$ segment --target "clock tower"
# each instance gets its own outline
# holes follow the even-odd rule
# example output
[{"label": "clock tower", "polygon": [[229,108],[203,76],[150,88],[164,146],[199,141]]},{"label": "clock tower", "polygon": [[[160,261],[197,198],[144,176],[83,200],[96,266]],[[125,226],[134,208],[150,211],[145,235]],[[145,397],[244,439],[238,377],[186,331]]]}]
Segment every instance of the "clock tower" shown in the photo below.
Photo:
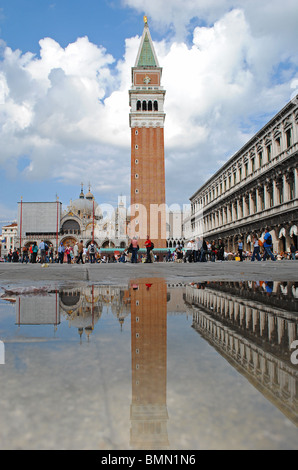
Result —
[{"label": "clock tower", "polygon": [[131,212],[130,235],[138,237],[140,249],[144,247],[147,234],[153,242],[156,249],[161,248],[166,248],[166,218],[165,195],[164,129],[164,123],[165,119],[164,106],[165,91],[161,85],[162,69],[159,65],[151,37],[146,17],[144,17],[144,29],[135,65],[132,69],[132,84],[129,94],[130,114],[129,119],[131,131]]}]

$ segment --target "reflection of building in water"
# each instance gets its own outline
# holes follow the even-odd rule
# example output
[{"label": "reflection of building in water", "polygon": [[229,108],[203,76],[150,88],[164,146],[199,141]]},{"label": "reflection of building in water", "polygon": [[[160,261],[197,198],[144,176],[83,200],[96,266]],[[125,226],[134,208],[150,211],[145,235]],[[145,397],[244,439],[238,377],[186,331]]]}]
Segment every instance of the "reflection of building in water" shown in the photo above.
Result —
[{"label": "reflection of building in water", "polygon": [[[186,290],[186,301],[193,306],[193,327],[259,390],[296,424],[298,424],[298,405],[297,368],[290,362],[291,351],[290,346],[293,341],[298,338],[298,325],[297,312],[292,312],[267,304],[268,299],[263,293],[263,302],[248,297],[254,292],[254,285],[251,290],[247,284],[244,290],[239,290],[239,283],[213,283],[197,286],[188,286]],[[269,291],[279,293],[279,283],[269,283]],[[292,292],[292,286],[288,285],[287,292]],[[260,294],[258,285],[255,294]],[[238,290],[238,295],[229,292]],[[280,295],[275,295],[277,301]],[[284,306],[287,305],[284,299]]]},{"label": "reflection of building in water", "polygon": [[186,287],[180,283],[178,284],[169,284],[168,282],[167,287],[167,310],[168,314],[172,314],[178,315],[176,314],[181,314],[185,315],[185,291]]},{"label": "reflection of building in water", "polygon": [[63,289],[60,293],[60,308],[65,314],[71,326],[78,328],[80,336],[85,332],[88,338],[94,329],[95,324],[100,320],[104,305],[118,320],[121,328],[127,315],[129,315],[130,310],[130,306],[127,300],[128,294],[127,290],[120,287],[108,286],[90,286],[68,289]]},{"label": "reflection of building in water", "polygon": [[131,417],[131,446],[135,449],[163,449],[168,448],[167,422],[168,416],[166,402],[167,358],[167,287],[164,280],[151,278],[132,281],[130,290],[131,296],[131,338],[132,360],[132,394]]},{"label": "reflection of building in water", "polygon": [[18,295],[14,298],[16,307],[16,323],[19,325],[53,325],[56,327],[61,321],[61,316],[67,319],[70,327],[77,328],[80,338],[85,333],[88,339],[101,315],[104,307],[118,319],[121,329],[126,318],[130,312],[130,304],[129,293],[126,288],[110,286],[89,286],[85,287],[79,286],[80,287],[66,288],[49,293],[43,293],[43,295]]},{"label": "reflection of building in water", "polygon": [[46,295],[26,295],[16,296],[16,322],[19,326],[24,325],[50,325],[57,326],[60,322],[59,299],[58,291],[54,293],[50,293]]}]

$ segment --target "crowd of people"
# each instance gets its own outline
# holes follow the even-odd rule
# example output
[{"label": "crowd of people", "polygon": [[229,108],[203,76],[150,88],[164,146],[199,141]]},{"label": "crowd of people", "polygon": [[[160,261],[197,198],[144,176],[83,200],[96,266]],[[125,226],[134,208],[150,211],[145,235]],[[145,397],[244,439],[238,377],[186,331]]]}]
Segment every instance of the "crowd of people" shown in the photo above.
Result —
[{"label": "crowd of people", "polygon": [[246,261],[265,261],[270,258],[273,261],[285,259],[298,260],[298,251],[293,242],[288,252],[283,252],[279,253],[273,252],[270,232],[267,229],[263,238],[261,240],[255,233],[253,236],[253,251],[244,250],[243,239],[238,239],[238,250],[235,252],[226,251],[226,247],[221,239],[216,242],[203,239],[190,240],[184,247],[178,242],[174,250],[169,249],[167,253],[163,255],[154,253],[154,244],[148,236],[142,248],[146,248],[146,254],[140,253],[140,247],[137,237],[132,238],[128,246],[121,252],[116,250],[110,256],[103,251],[93,242],[85,246],[82,239],[72,247],[70,244],[65,245],[61,242],[57,250],[55,250],[52,244],[48,245],[42,239],[38,246],[36,241],[29,246],[23,246],[22,251],[15,249],[10,251],[5,257],[0,260],[5,262],[38,263],[44,265],[48,263],[70,264],[99,263],[124,263],[128,262],[135,263],[139,262],[146,263],[152,263],[157,261],[174,262],[208,262],[236,260],[241,262]]},{"label": "crowd of people", "polygon": [[[247,260],[252,261],[266,261],[268,258],[274,261],[286,259],[294,260],[298,260],[298,250],[294,243],[291,244],[289,252],[274,252],[272,237],[268,229],[266,229],[263,237],[261,239],[257,234],[253,234],[252,241],[253,250],[244,250],[243,240],[239,237],[238,242],[237,251],[232,252],[227,251],[222,240],[214,241],[210,242],[206,240],[198,238],[187,243],[185,252],[183,258],[184,262],[203,262],[212,261],[210,262],[232,260],[242,262]],[[171,256],[169,255],[170,260],[175,260],[175,254],[171,254]]]}]

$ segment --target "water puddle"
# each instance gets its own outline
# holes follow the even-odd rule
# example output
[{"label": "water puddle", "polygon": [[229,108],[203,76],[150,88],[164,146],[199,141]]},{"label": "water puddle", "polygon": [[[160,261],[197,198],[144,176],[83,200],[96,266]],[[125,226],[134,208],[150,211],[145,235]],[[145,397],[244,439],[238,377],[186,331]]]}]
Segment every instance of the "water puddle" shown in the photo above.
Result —
[{"label": "water puddle", "polygon": [[0,449],[66,449],[125,450],[142,449],[151,450],[260,449],[298,449],[297,429],[298,419],[298,312],[298,283],[260,282],[212,282],[184,284],[168,284],[161,278],[133,279],[123,286],[95,285],[66,285],[2,289],[0,300],[0,377],[1,384],[0,405]]}]

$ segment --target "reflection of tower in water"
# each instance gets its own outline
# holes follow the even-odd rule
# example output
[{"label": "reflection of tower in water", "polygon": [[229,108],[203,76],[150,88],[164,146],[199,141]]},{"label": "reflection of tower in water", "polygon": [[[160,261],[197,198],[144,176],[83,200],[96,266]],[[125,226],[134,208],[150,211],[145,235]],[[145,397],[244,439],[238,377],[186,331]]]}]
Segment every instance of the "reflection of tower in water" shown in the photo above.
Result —
[{"label": "reflection of tower in water", "polygon": [[131,422],[131,446],[135,449],[166,449],[169,445],[167,431],[167,421],[168,417],[166,402],[167,366],[167,285],[163,279],[150,278],[131,281],[131,311],[132,387]]}]

